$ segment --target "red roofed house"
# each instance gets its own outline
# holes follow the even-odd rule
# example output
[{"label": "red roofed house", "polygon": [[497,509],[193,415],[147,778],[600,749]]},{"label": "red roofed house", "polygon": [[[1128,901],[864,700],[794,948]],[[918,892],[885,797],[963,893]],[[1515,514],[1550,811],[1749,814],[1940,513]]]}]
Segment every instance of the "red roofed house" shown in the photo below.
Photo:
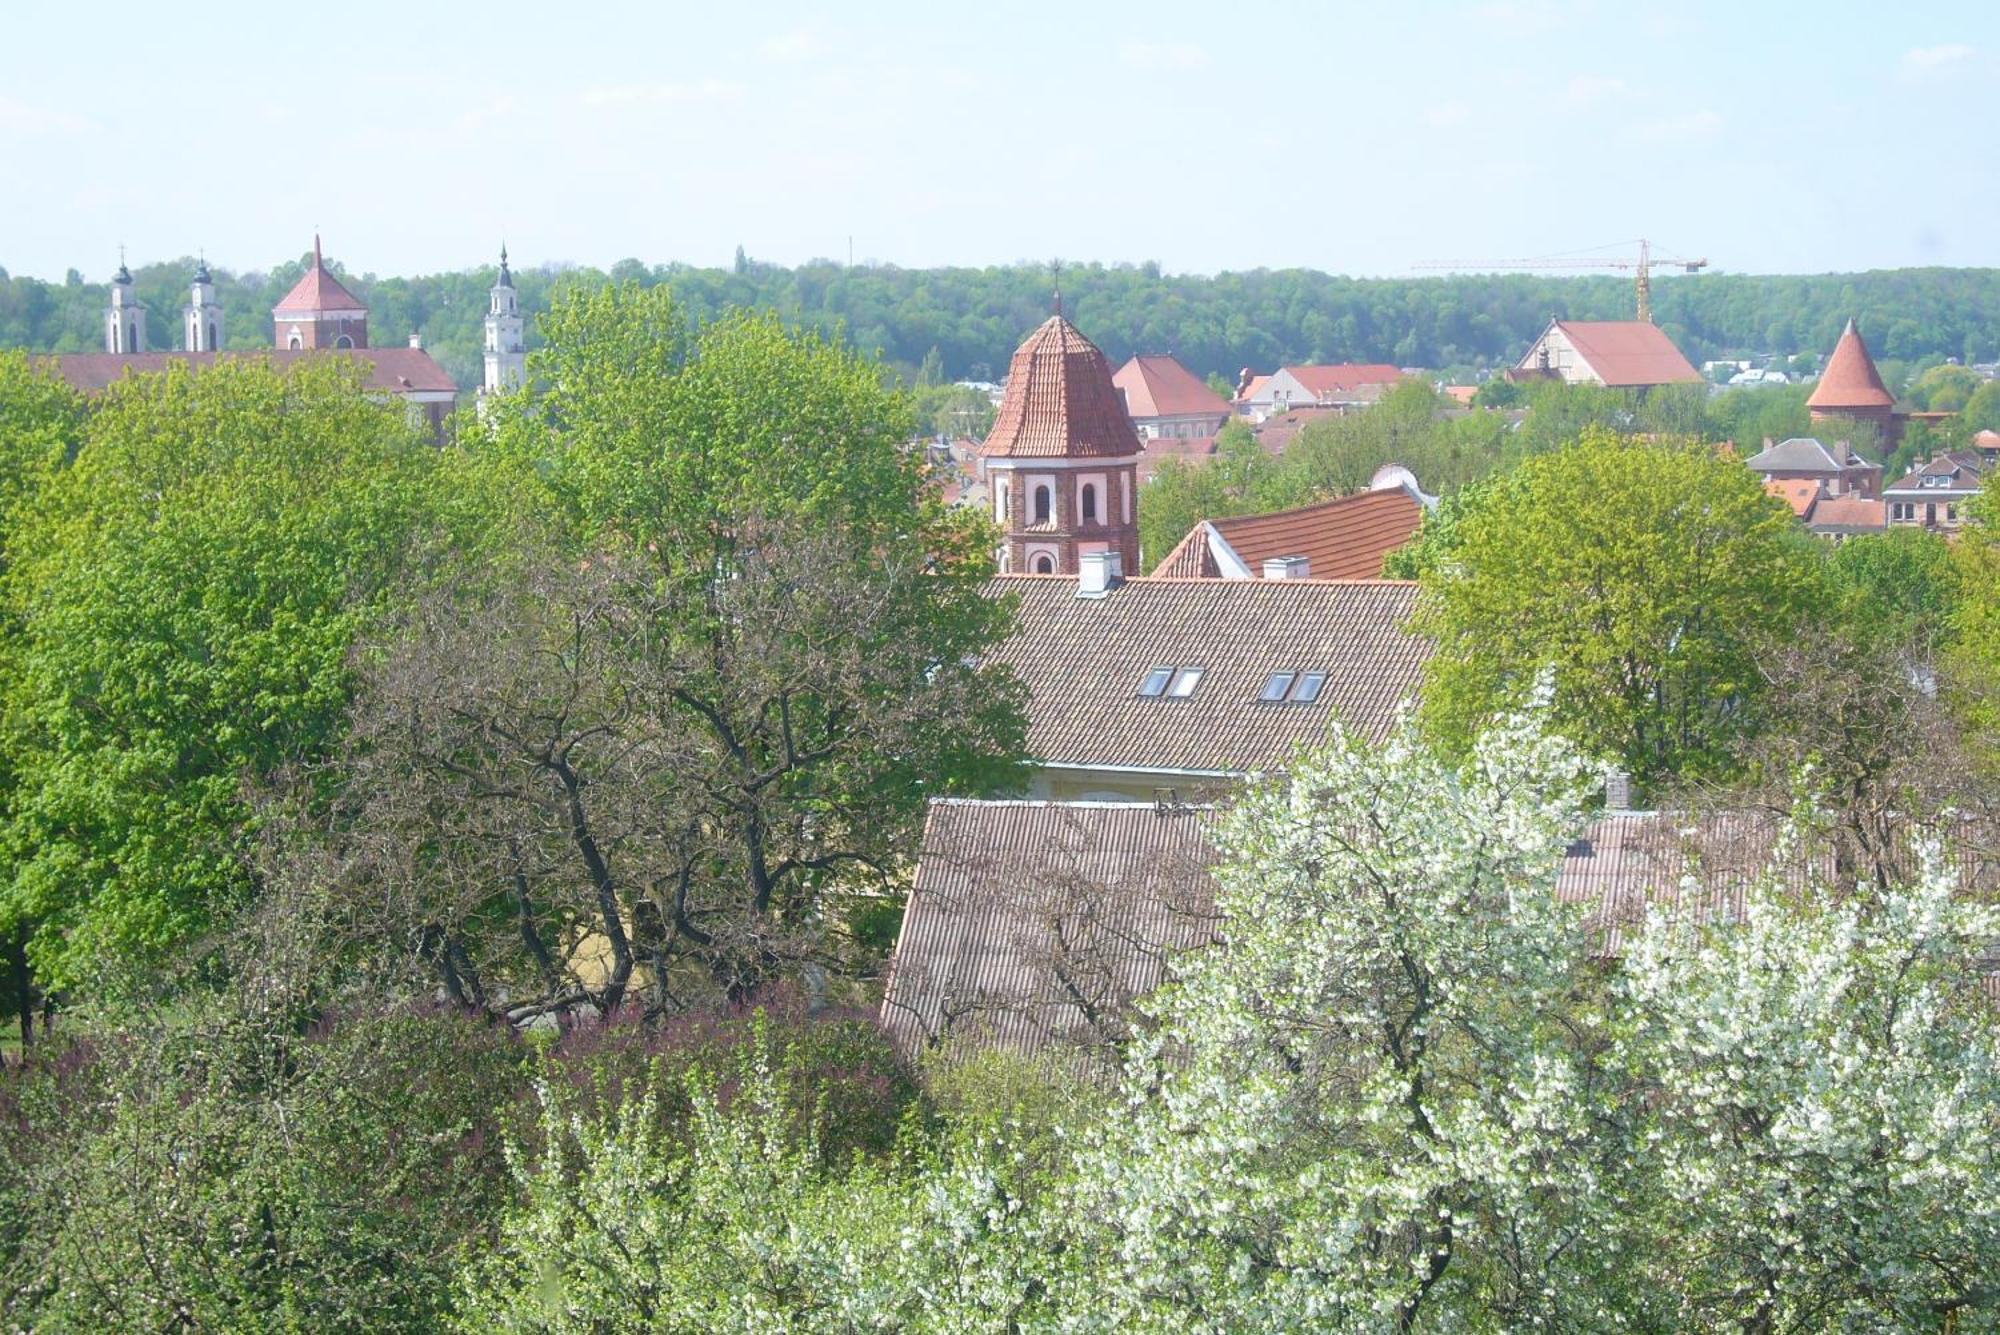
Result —
[{"label": "red roofed house", "polygon": [[1895,397],[1884,384],[1853,319],[1850,318],[1807,403],[1812,423],[1866,422],[1875,425],[1886,450],[1893,451],[1903,435],[1903,418],[1897,413]]},{"label": "red roofed house", "polygon": [[1231,405],[1172,356],[1133,356],[1114,374],[1113,381],[1123,396],[1126,409],[1142,439],[1162,438],[1197,439],[1214,437],[1232,414]]},{"label": "red roofed house", "polygon": [[1158,564],[1153,576],[1239,580],[1266,579],[1379,579],[1386,555],[1413,539],[1424,512],[1424,506],[1410,488],[1393,482],[1386,487],[1279,512],[1202,521]]},{"label": "red roofed house", "polygon": [[1803,521],[1810,521],[1815,508],[1825,495],[1822,483],[1817,480],[1768,478],[1764,482],[1765,493],[1785,502],[1797,518]]},{"label": "red roofed house", "polygon": [[1373,405],[1387,388],[1403,378],[1400,368],[1384,364],[1340,364],[1281,367],[1269,376],[1249,379],[1238,403],[1253,422],[1297,408],[1316,408],[1348,411]]},{"label": "red roofed house", "polygon": [[1951,533],[1959,529],[1966,520],[1965,505],[1980,494],[1987,465],[1983,456],[1973,449],[1938,454],[1886,489],[1882,495],[1888,506],[1887,524],[1891,527],[1914,527]]},{"label": "red roofed house", "polygon": [[190,347],[184,351],[145,352],[143,312],[130,298],[131,276],[122,264],[113,285],[104,353],[61,355],[50,359],[57,373],[79,390],[97,394],[127,374],[157,373],[178,362],[200,369],[222,358],[258,357],[283,368],[306,356],[348,357],[362,366],[368,391],[403,398],[436,439],[443,439],[445,421],[456,403],[457,385],[413,335],[409,347],[370,350],[367,339],[367,308],[326,269],[316,235],[313,265],[274,310],[276,348],[255,354],[218,351],[221,316],[205,262],[198,270],[192,287],[193,300],[183,316]]},{"label": "red roofed house", "polygon": [[1139,559],[1136,485],[1142,445],[1103,353],[1062,316],[1059,311],[1035,331],[1015,351],[995,425],[980,449],[993,498],[994,518],[1004,534],[998,564],[1003,573],[1076,575],[1085,553],[1115,553],[1122,571],[1136,570]]},{"label": "red roofed house", "polygon": [[1701,376],[1661,329],[1647,321],[1571,321],[1553,320],[1509,374],[1511,379],[1557,378],[1571,384],[1594,384],[1614,388],[1642,389],[1669,383],[1703,383]]}]

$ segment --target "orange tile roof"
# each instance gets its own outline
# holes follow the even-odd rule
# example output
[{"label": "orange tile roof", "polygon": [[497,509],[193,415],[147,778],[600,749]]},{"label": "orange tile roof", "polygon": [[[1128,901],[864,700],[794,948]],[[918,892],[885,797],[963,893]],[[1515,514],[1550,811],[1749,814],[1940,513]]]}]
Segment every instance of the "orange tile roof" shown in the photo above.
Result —
[{"label": "orange tile roof", "polygon": [[1113,382],[1124,394],[1127,411],[1134,418],[1182,416],[1204,416],[1227,417],[1231,411],[1230,404],[1172,356],[1133,356],[1113,375]]},{"label": "orange tile roof", "polygon": [[1291,366],[1283,368],[1316,396],[1350,391],[1365,385],[1391,385],[1404,377],[1400,368],[1385,364],[1333,364],[1322,365]]},{"label": "orange tile roof", "polygon": [[305,314],[333,311],[366,311],[366,307],[326,269],[321,255],[319,238],[315,236],[314,261],[306,273],[274,309],[274,314]]},{"label": "orange tile roof", "polygon": [[1819,409],[1893,408],[1896,401],[1883,382],[1854,320],[1850,318],[1808,402],[1808,407]]},{"label": "orange tile roof", "polygon": [[1812,515],[1815,505],[1821,499],[1822,485],[1817,479],[1784,479],[1773,478],[1765,480],[1764,487],[1767,494],[1785,501],[1797,517],[1804,519]]},{"label": "orange tile roof", "polygon": [[1702,382],[1702,377],[1662,330],[1646,321],[1554,321],[1552,327],[1561,329],[1580,357],[1607,387],[1638,387],[1681,382]]},{"label": "orange tile roof", "polygon": [[1305,556],[1313,579],[1379,579],[1385,556],[1414,537],[1424,511],[1420,503],[1401,487],[1361,493],[1280,512],[1206,521],[1192,530],[1154,572],[1155,577],[1170,576],[1220,578],[1208,532],[1216,533],[1257,578],[1262,578],[1263,561],[1280,557]]},{"label": "orange tile roof", "polygon": [[1839,529],[1866,530],[1881,530],[1886,528],[1886,502],[1853,496],[1827,498],[1820,501],[1811,514],[1810,525],[1814,530]]},{"label": "orange tile roof", "polygon": [[1116,458],[1140,455],[1142,446],[1102,352],[1061,315],[1053,316],[1033,332],[1014,353],[1001,407],[980,453],[989,457],[1059,458],[1064,457]]}]

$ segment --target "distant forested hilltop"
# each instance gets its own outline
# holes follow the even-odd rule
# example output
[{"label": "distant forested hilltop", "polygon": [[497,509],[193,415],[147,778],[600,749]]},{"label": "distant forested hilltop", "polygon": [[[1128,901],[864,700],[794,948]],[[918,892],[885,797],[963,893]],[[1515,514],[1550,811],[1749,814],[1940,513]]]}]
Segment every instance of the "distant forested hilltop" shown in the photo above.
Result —
[{"label": "distant forested hilltop", "polygon": [[[1068,314],[1116,360],[1136,351],[1171,352],[1201,375],[1313,361],[1384,361],[1437,368],[1489,367],[1516,359],[1551,316],[1585,319],[1631,318],[1634,291],[1628,278],[1507,275],[1357,279],[1298,269],[1169,276],[1150,264],[1065,267],[1060,279]],[[1023,334],[1049,313],[1050,275],[1041,265],[923,270],[813,262],[793,269],[741,259],[733,269],[654,266],[627,259],[604,271],[563,266],[515,271],[524,307],[532,315],[545,308],[552,286],[610,278],[669,283],[696,316],[734,305],[765,307],[803,324],[844,328],[852,340],[908,374],[997,380]],[[1826,352],[1849,315],[1857,316],[1877,356],[1899,361],[2000,358],[2000,269],[1907,269],[1812,276],[1698,275],[1655,282],[1656,317],[1691,359]],[[402,344],[413,329],[465,388],[477,383],[489,268],[408,278],[350,274],[332,265],[371,308],[371,339],[379,345]],[[72,274],[60,284],[0,272],[0,345],[51,351],[99,350],[106,285]],[[228,319],[224,343],[234,349],[269,345],[269,310],[304,270],[305,257],[267,272],[213,268]],[[173,347],[194,258],[133,267],[154,348]]]}]

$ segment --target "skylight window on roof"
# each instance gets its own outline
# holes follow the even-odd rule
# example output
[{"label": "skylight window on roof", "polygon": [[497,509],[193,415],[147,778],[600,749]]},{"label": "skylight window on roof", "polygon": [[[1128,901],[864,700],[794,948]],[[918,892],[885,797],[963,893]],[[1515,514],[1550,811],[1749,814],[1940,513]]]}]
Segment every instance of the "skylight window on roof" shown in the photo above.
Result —
[{"label": "skylight window on roof", "polygon": [[1311,703],[1317,700],[1321,693],[1328,674],[1321,672],[1307,672],[1302,674],[1290,697],[1294,703]]},{"label": "skylight window on roof", "polygon": [[1192,695],[1202,678],[1205,670],[1199,667],[1182,667],[1174,676],[1168,690],[1168,695],[1173,698],[1186,698]]},{"label": "skylight window on roof", "polygon": [[1167,667],[1157,667],[1150,670],[1140,685],[1138,693],[1141,697],[1152,698],[1162,696],[1170,680],[1174,674],[1174,669]]},{"label": "skylight window on roof", "polygon": [[1296,677],[1295,673],[1288,671],[1279,671],[1271,674],[1259,696],[1261,702],[1281,702],[1289,692]]}]

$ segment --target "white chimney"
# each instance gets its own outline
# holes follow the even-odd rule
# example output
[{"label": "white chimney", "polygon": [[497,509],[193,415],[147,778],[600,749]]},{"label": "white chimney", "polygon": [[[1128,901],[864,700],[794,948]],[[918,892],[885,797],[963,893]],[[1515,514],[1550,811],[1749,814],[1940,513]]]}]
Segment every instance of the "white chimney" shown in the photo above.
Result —
[{"label": "white chimney", "polygon": [[1079,556],[1079,579],[1077,597],[1082,598],[1103,598],[1122,581],[1122,559],[1119,553],[1110,551],[1085,552]]},{"label": "white chimney", "polygon": [[420,332],[413,332],[409,335],[408,342],[408,346],[412,349],[421,350],[422,346],[422,340]]},{"label": "white chimney", "polygon": [[1263,578],[1267,580],[1303,580],[1310,578],[1310,563],[1308,557],[1300,555],[1267,558],[1262,565]]}]

